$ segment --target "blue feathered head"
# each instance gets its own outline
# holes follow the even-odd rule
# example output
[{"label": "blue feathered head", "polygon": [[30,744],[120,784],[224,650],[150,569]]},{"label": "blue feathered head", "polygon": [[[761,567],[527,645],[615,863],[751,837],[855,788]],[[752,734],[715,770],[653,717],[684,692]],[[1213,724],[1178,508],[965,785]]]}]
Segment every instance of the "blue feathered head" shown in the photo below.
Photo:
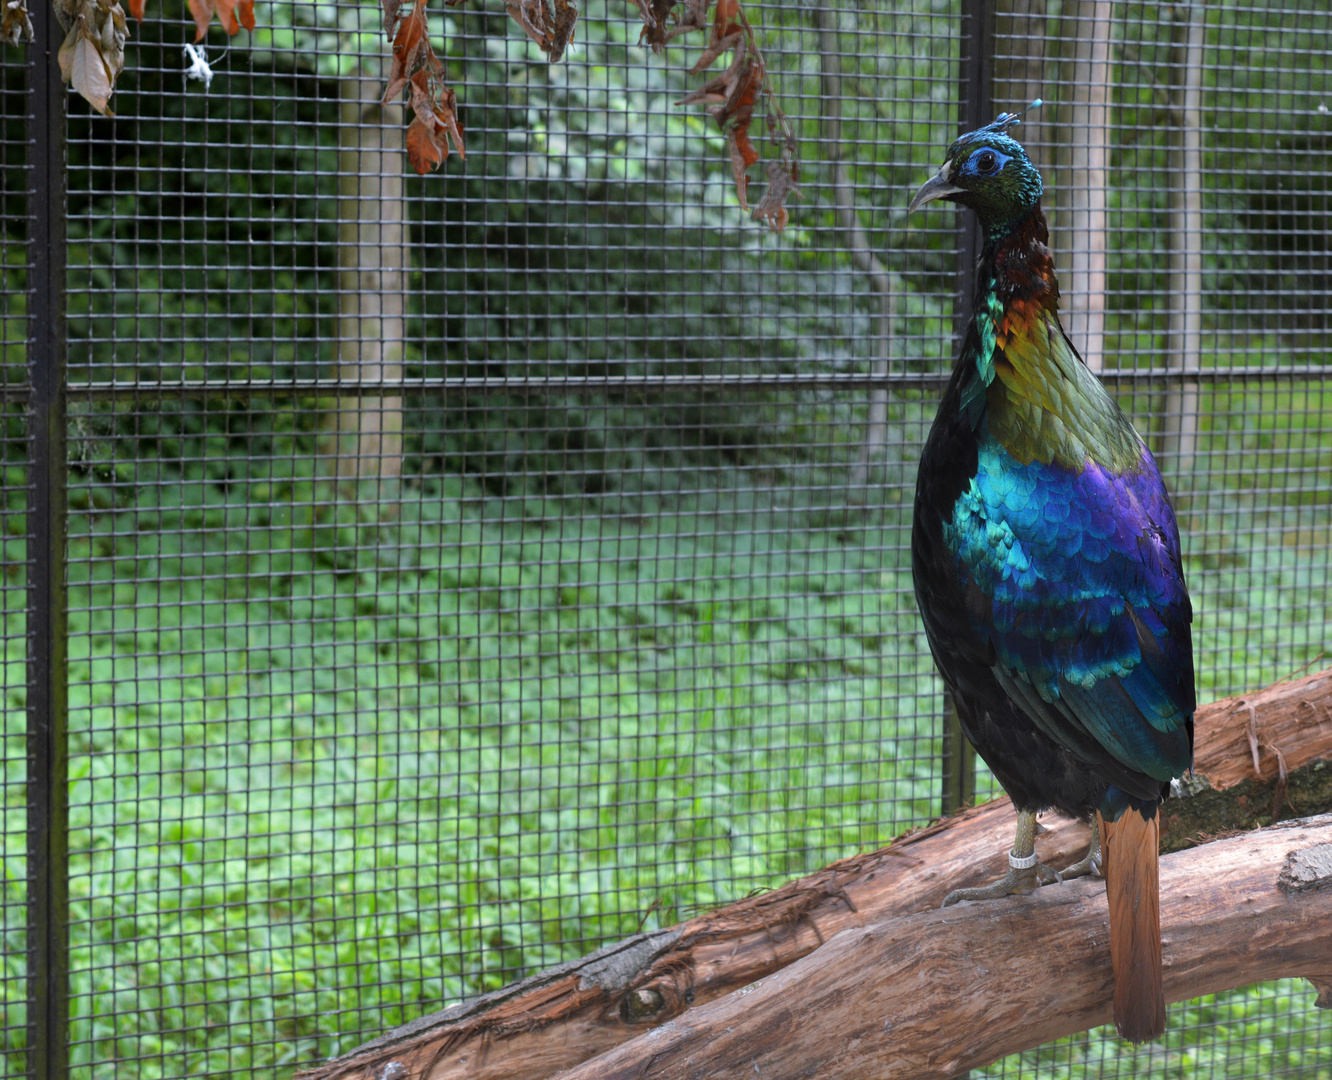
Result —
[{"label": "blue feathered head", "polygon": [[[1003,113],[992,123],[961,136],[950,147],[940,171],[916,192],[908,208],[909,213],[934,200],[945,199],[975,210],[988,234],[1002,230],[1025,215],[1039,203],[1043,189],[1041,176],[1029,159],[1022,145],[1008,133],[1009,128],[1020,121],[1022,114]],[[1039,98],[1028,109],[1040,106]]]}]

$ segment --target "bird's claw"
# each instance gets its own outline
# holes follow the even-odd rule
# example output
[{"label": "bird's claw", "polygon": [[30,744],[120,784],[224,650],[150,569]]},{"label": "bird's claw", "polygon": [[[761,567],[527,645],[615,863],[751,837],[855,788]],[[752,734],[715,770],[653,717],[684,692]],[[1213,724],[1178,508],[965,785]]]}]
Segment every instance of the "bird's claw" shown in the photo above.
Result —
[{"label": "bird's claw", "polygon": [[1085,876],[1104,876],[1099,852],[1090,852],[1081,860],[1065,868],[1061,873],[1063,880],[1069,880]]},{"label": "bird's claw", "polygon": [[964,900],[971,901],[997,899],[1012,895],[1027,895],[1041,885],[1063,882],[1065,875],[1038,861],[1034,866],[1024,869],[1010,868],[1004,877],[988,886],[954,890],[946,896],[941,906],[945,908]]},{"label": "bird's claw", "polygon": [[1066,868],[1062,873],[1063,878],[1067,880],[1084,876],[1104,876],[1102,860],[1102,850],[1097,822],[1093,819],[1091,841],[1087,855],[1082,859]]}]

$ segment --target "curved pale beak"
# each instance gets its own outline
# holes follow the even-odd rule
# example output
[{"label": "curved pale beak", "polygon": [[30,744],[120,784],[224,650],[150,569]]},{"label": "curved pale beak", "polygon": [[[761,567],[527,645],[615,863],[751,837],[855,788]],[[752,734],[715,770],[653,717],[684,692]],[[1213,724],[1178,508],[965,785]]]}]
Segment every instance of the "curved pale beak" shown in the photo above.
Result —
[{"label": "curved pale beak", "polygon": [[963,189],[951,183],[951,163],[946,163],[935,176],[925,183],[915,194],[908,207],[908,215],[926,204],[933,201],[962,191]]}]

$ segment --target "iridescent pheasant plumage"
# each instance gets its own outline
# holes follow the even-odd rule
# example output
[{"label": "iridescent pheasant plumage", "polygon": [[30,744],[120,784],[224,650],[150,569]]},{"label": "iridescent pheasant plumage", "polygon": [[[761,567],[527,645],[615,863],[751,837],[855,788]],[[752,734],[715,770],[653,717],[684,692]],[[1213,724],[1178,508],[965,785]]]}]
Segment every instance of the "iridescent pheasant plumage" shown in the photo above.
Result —
[{"label": "iridescent pheasant plumage", "polygon": [[[1157,808],[1172,779],[1191,767],[1194,701],[1189,603],[1174,512],[1154,459],[1131,423],[1081,360],[1058,322],[1058,290],[1041,203],[1042,179],[1007,130],[1016,118],[1007,116],[954,142],[943,169],[917,193],[911,208],[941,197],[975,209],[985,230],[974,316],[922,456],[915,505],[913,561],[917,598],[936,662],[954,696],[964,730],[1019,810],[1019,834],[1004,881],[988,889],[962,890],[950,899],[980,899],[1034,888],[1036,875],[1058,877],[1031,853],[1036,811],[1052,808],[1083,818],[1097,817],[1104,836],[1116,977],[1116,1019],[1123,1034],[1138,1041],[1159,1034],[1164,1022],[1156,909]],[[1096,845],[1074,874],[1093,868],[1099,855]]]}]

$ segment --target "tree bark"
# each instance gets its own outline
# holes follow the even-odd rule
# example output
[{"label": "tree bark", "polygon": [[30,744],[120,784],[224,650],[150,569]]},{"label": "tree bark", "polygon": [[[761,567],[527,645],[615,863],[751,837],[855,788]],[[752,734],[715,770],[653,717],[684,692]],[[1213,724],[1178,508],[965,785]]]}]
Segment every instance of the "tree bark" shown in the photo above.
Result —
[{"label": "tree bark", "polygon": [[1200,370],[1201,355],[1203,267],[1202,73],[1205,21],[1204,5],[1197,1],[1176,6],[1178,19],[1172,65],[1175,71],[1173,113],[1177,127],[1169,156],[1170,210],[1169,352],[1167,366],[1187,375],[1168,384],[1164,412],[1164,453],[1178,476],[1191,472],[1196,446],[1198,415],[1198,380],[1187,376]]},{"label": "tree bark", "polygon": [[[903,917],[842,933],[809,956],[763,980],[561,1074],[561,1080],[626,1080],[650,1074],[654,1080],[738,1080],[818,1077],[822,1080],[946,1080],[962,1071],[1110,1020],[1113,980],[1108,959],[1108,919],[1103,882],[1082,879],[1028,896]],[[1175,854],[1162,861],[1161,906],[1166,999],[1177,1002],[1276,977],[1308,976],[1325,983],[1332,964],[1332,815],[1288,823]]]},{"label": "tree bark", "polygon": [[[380,106],[384,85],[378,71],[360,70],[341,80],[339,184],[339,301],[337,378],[351,382],[398,384],[403,378],[404,300],[408,257],[404,219],[403,178],[403,106]],[[335,471],[340,478],[395,478],[401,474],[403,396],[378,392],[340,398],[330,425],[334,437]]]},{"label": "tree bark", "polygon": [[[996,800],[900,838],[883,850],[842,860],[805,879],[655,933],[641,934],[510,987],[410,1023],[307,1073],[304,1080],[345,1078],[539,1080],[572,1068],[571,1077],[616,1075],[610,1065],[648,1058],[612,1057],[648,1029],[673,1021],[650,1046],[692,1048],[701,1030],[722,1040],[723,1027],[743,1022],[752,994],[733,993],[799,962],[826,959],[779,983],[801,1024],[786,1023],[761,1010],[762,1022],[803,1030],[813,1009],[828,1047],[847,1047],[853,1038],[879,1043],[876,1032],[846,1028],[865,1016],[902,1015],[890,1053],[918,1063],[933,1054],[941,1077],[981,1063],[981,1058],[945,1040],[914,1002],[929,992],[934,1008],[952,1011],[954,1025],[1002,1026],[987,1010],[1009,1010],[1006,1029],[975,1044],[995,1057],[1109,1019],[1111,992],[1103,881],[1072,882],[1020,899],[934,913],[947,891],[1001,877],[1015,821],[1009,801]],[[1229,851],[1209,842],[1201,855],[1191,849],[1201,841],[1264,824],[1288,807],[1303,815],[1332,809],[1332,679],[1332,669],[1198,709],[1196,771],[1162,815],[1162,850],[1181,853],[1163,861],[1163,924],[1167,929],[1167,992],[1177,1000],[1214,990],[1281,975],[1332,976],[1332,956],[1317,951],[1314,966],[1288,966],[1285,942],[1264,925],[1263,949],[1251,948],[1247,909],[1267,911],[1273,896],[1261,880],[1225,879],[1248,893],[1212,894],[1203,908],[1170,906],[1212,888],[1212,853]],[[999,926],[1015,963],[1012,985],[981,994],[959,966]],[[1060,867],[1084,854],[1089,833],[1081,822],[1048,816],[1036,849],[1043,861]],[[1040,1011],[1046,991],[1076,1001],[1076,1025],[1050,1033],[1044,1017],[1019,1030],[1010,1020],[1020,1007]],[[811,970],[821,979],[844,974],[841,1003],[833,1008],[825,997],[791,997]],[[880,948],[918,964],[946,963],[924,982],[894,958],[870,959]],[[1053,948],[1047,921],[1065,919],[1075,961]],[[779,1054],[833,1077],[835,1063],[801,1056],[807,1049],[790,1044]],[[1178,948],[1196,937],[1217,950],[1217,967]],[[726,1057],[708,1053],[706,1075],[723,1077]],[[1005,951],[978,964],[994,973],[1010,962]],[[906,981],[907,998],[888,1005],[893,980]],[[668,1055],[652,1063],[653,1077],[667,1073]],[[694,1020],[708,1001],[724,1009]],[[888,1068],[877,1061],[853,1076]]]},{"label": "tree bark", "polygon": [[[1036,98],[1048,99],[1050,95],[1046,82],[1047,29],[1049,0],[1006,0],[996,11],[993,97],[997,111],[1021,112]],[[1049,149],[1047,142],[1047,123],[1057,102],[1049,102],[1040,109],[1027,113],[1014,133],[1027,149],[1032,161],[1049,176],[1051,162],[1042,160]]]},{"label": "tree bark", "polygon": [[[824,157],[829,171],[837,223],[856,268],[864,275],[878,302],[874,339],[874,375],[884,380],[888,376],[890,343],[896,336],[893,324],[893,304],[901,288],[875,253],[855,207],[854,187],[843,154],[841,130],[842,86],[836,15],[825,0],[820,0],[813,9],[819,37],[822,103],[821,131]],[[886,383],[871,388],[867,423],[859,455],[850,475],[850,487],[857,489],[867,484],[872,461],[887,449],[888,389]]]},{"label": "tree bark", "polygon": [[1056,250],[1063,253],[1069,267],[1060,301],[1065,329],[1090,370],[1103,370],[1107,279],[1107,195],[1109,184],[1109,146],[1112,4],[1109,0],[1080,0],[1074,5],[1071,92],[1072,105],[1068,116],[1069,164],[1066,189],[1061,193],[1061,219]]}]

